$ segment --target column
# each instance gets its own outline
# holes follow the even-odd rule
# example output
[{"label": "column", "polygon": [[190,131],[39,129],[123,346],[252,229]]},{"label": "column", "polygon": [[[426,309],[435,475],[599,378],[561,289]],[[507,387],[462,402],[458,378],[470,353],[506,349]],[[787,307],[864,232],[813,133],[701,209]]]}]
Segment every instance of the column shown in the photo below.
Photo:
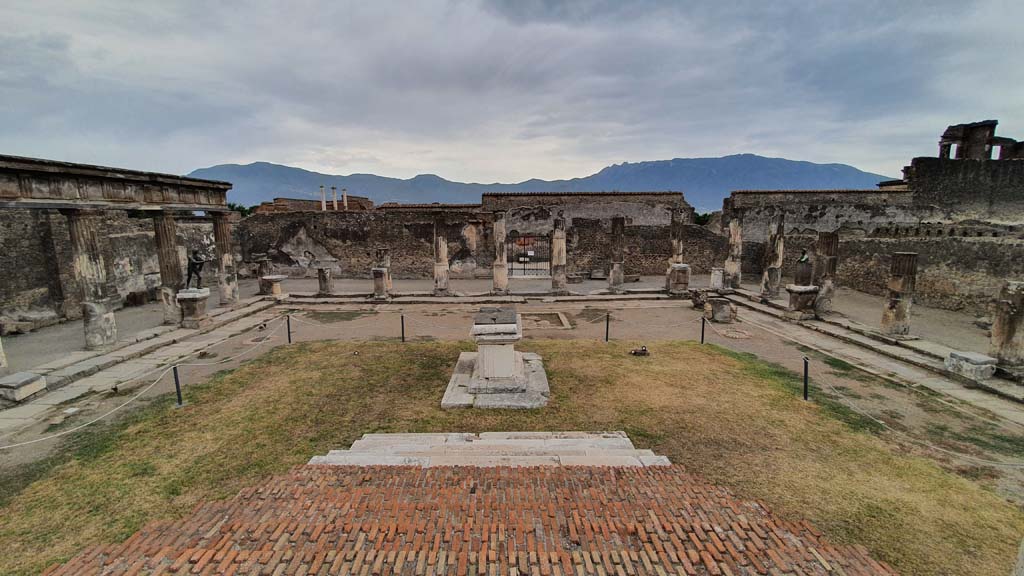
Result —
[{"label": "column", "polygon": [[98,212],[87,210],[68,210],[64,212],[67,217],[71,242],[74,272],[82,293],[82,308],[86,345],[86,349],[96,349],[115,343],[117,339],[117,331],[113,308],[107,289],[107,274],[98,239]]},{"label": "column", "polygon": [[333,294],[333,267],[336,266],[337,259],[327,257],[325,258],[320,258],[316,260],[318,283],[318,295],[323,296],[328,296]]},{"label": "column", "polygon": [[238,302],[239,296],[237,274],[232,247],[232,226],[230,217],[231,213],[223,212],[214,212],[213,215],[216,256],[217,276],[220,302],[221,306],[229,306]]},{"label": "column", "polygon": [[737,289],[741,287],[742,272],[742,222],[738,217],[734,217],[729,220],[728,227],[728,255],[724,265],[724,288],[729,289]]},{"label": "column", "polygon": [[769,221],[763,264],[761,291],[761,298],[774,299],[778,297],[781,284],[781,276],[784,254],[784,214],[778,214]]},{"label": "column", "polygon": [[819,232],[816,246],[812,277],[812,283],[820,288],[815,305],[815,314],[819,316],[832,312],[832,301],[835,291],[835,280],[837,272],[839,236],[837,232]]},{"label": "column", "polygon": [[910,331],[910,325],[912,298],[915,290],[918,253],[898,252],[892,255],[890,278],[888,282],[888,297],[883,313],[881,324],[882,332],[891,335],[907,335]]},{"label": "column", "polygon": [[1002,364],[1013,366],[1024,366],[1024,281],[1008,281],[1003,286],[995,301],[989,355],[994,357]]},{"label": "column", "polygon": [[613,217],[611,221],[611,268],[608,279],[609,283],[609,289],[613,292],[619,292],[623,290],[624,278],[624,235],[625,217]]},{"label": "column", "polygon": [[554,221],[554,227],[552,232],[550,252],[551,256],[551,289],[553,293],[559,294],[563,294],[567,292],[567,281],[566,272],[567,258],[566,243],[565,220],[557,217]]},{"label": "column", "polygon": [[347,212],[349,208],[348,201],[347,190],[346,188],[342,188],[343,198],[343,209]]},{"label": "column", "polygon": [[327,211],[326,195],[325,190],[325,186],[320,184],[321,204],[321,211]]},{"label": "column", "polygon": [[494,212],[493,233],[493,237],[495,249],[494,259],[492,267],[492,293],[502,295],[508,293],[508,276],[507,255],[506,232],[506,213],[503,211]]},{"label": "column", "polygon": [[331,185],[332,194],[333,210],[338,212],[338,207],[337,190],[336,186]]},{"label": "column", "polygon": [[3,348],[2,339],[0,339],[0,375],[3,375],[9,365]]},{"label": "column", "polygon": [[669,264],[678,264],[683,263],[683,239],[684,223],[681,212],[677,209],[673,209],[671,213],[670,230],[670,235],[671,255]]},{"label": "column", "polygon": [[184,286],[184,280],[178,255],[176,235],[176,226],[173,215],[162,211],[154,220],[155,240],[160,271],[161,281],[160,297],[163,310],[163,323],[167,325],[175,325],[180,322],[181,314],[176,294]]},{"label": "column", "polygon": [[387,270],[380,267],[374,267],[371,271],[373,279],[373,299],[379,301],[387,300],[390,297],[386,286],[386,280]]},{"label": "column", "polygon": [[393,290],[393,283],[390,268],[391,268],[390,249],[387,247],[381,247],[376,249],[376,266],[385,270],[384,282],[386,291],[390,294]]},{"label": "column", "polygon": [[445,233],[445,224],[443,219],[436,219],[434,223],[434,255],[435,259],[434,268],[434,295],[447,295],[449,292],[449,272],[448,249],[447,241]]}]

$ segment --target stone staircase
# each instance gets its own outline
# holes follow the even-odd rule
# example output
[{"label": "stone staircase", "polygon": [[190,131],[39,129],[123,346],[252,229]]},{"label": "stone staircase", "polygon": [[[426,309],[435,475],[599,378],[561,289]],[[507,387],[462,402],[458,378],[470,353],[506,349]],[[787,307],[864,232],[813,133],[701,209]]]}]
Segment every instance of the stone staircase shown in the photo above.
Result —
[{"label": "stone staircase", "polygon": [[308,463],[312,465],[403,466],[439,467],[446,466],[491,467],[500,466],[605,466],[628,467],[665,466],[672,464],[667,457],[654,454],[650,449],[636,449],[624,431],[609,432],[489,432],[479,433],[365,434],[347,450],[332,450],[326,455],[313,457]]}]

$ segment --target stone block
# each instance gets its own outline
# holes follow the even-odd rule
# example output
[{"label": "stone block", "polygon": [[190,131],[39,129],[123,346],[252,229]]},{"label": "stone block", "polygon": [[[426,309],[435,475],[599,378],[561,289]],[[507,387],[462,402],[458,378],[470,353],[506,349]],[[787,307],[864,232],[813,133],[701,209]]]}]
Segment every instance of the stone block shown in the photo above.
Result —
[{"label": "stone block", "polygon": [[185,329],[198,329],[207,326],[212,322],[207,313],[207,304],[210,294],[209,288],[196,289],[192,288],[179,291],[176,296],[177,301],[181,309],[181,327]]},{"label": "stone block", "polygon": [[666,278],[666,288],[669,295],[677,297],[684,297],[689,295],[689,287],[691,271],[689,264],[677,263],[673,263],[669,269]]},{"label": "stone block", "polygon": [[289,296],[283,291],[282,282],[289,277],[285,275],[269,275],[261,277],[261,293],[265,283],[268,289],[268,294],[279,300],[281,300]]},{"label": "stone block", "polygon": [[713,322],[720,323],[731,323],[735,320],[736,310],[735,305],[726,298],[708,298],[705,304],[705,318]]},{"label": "stone block", "polygon": [[946,369],[950,371],[973,380],[982,380],[990,378],[994,375],[997,367],[997,360],[989,356],[979,353],[964,351],[952,351],[946,358],[944,362]]},{"label": "stone block", "polygon": [[710,289],[716,291],[725,289],[724,277],[725,279],[725,273],[723,268],[711,268],[710,285]]},{"label": "stone block", "polygon": [[15,402],[20,402],[32,395],[46,389],[46,378],[40,375],[32,372],[18,372],[5,377],[0,378],[0,397]]}]

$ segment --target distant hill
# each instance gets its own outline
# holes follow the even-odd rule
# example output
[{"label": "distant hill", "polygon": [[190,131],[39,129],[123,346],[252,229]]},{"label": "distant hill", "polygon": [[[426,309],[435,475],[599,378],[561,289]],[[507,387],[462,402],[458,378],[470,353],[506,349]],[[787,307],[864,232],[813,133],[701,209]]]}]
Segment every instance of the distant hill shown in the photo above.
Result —
[{"label": "distant hill", "polygon": [[369,174],[329,175],[292,167],[262,162],[245,165],[227,164],[194,170],[189,176],[229,181],[235,185],[229,193],[229,201],[249,206],[278,197],[319,198],[319,185],[347,188],[350,194],[370,197],[376,203],[391,201],[409,203],[477,203],[484,192],[636,191],[683,191],[688,202],[702,212],[721,209],[722,199],[732,191],[742,189],[870,189],[890,177],[864,172],[846,164],[820,164],[747,154],[740,154],[716,158],[695,158],[615,164],[587,177],[550,181],[534,179],[512,184],[486,184],[453,182],[432,174],[421,175],[408,179],[398,179]]}]

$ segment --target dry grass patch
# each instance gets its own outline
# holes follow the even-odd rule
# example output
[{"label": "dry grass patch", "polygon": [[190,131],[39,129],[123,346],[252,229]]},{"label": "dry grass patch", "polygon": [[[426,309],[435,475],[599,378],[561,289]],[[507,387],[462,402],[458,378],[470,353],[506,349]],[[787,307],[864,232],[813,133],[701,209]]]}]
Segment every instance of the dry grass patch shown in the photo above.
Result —
[{"label": "dry grass patch", "polygon": [[366,432],[395,432],[625,429],[639,447],[648,447],[747,498],[758,498],[783,515],[809,518],[839,543],[861,543],[906,574],[987,575],[1009,573],[1024,525],[1022,512],[971,481],[948,474],[926,460],[899,454],[864,421],[835,404],[804,403],[798,398],[796,376],[749,357],[690,342],[659,343],[648,358],[629,356],[633,342],[530,340],[522,348],[543,354],[553,389],[549,407],[536,411],[439,410],[440,399],[459,351],[473,349],[470,343],[319,342],[281,348],[237,370],[187,390],[189,407],[177,411],[163,398],[121,422],[81,434],[29,484],[12,491],[0,511],[0,573],[34,573],[51,563],[65,560],[88,544],[121,540],[151,519],[183,516],[201,499],[225,498],[267,476],[307,461],[313,455],[345,447]]}]

